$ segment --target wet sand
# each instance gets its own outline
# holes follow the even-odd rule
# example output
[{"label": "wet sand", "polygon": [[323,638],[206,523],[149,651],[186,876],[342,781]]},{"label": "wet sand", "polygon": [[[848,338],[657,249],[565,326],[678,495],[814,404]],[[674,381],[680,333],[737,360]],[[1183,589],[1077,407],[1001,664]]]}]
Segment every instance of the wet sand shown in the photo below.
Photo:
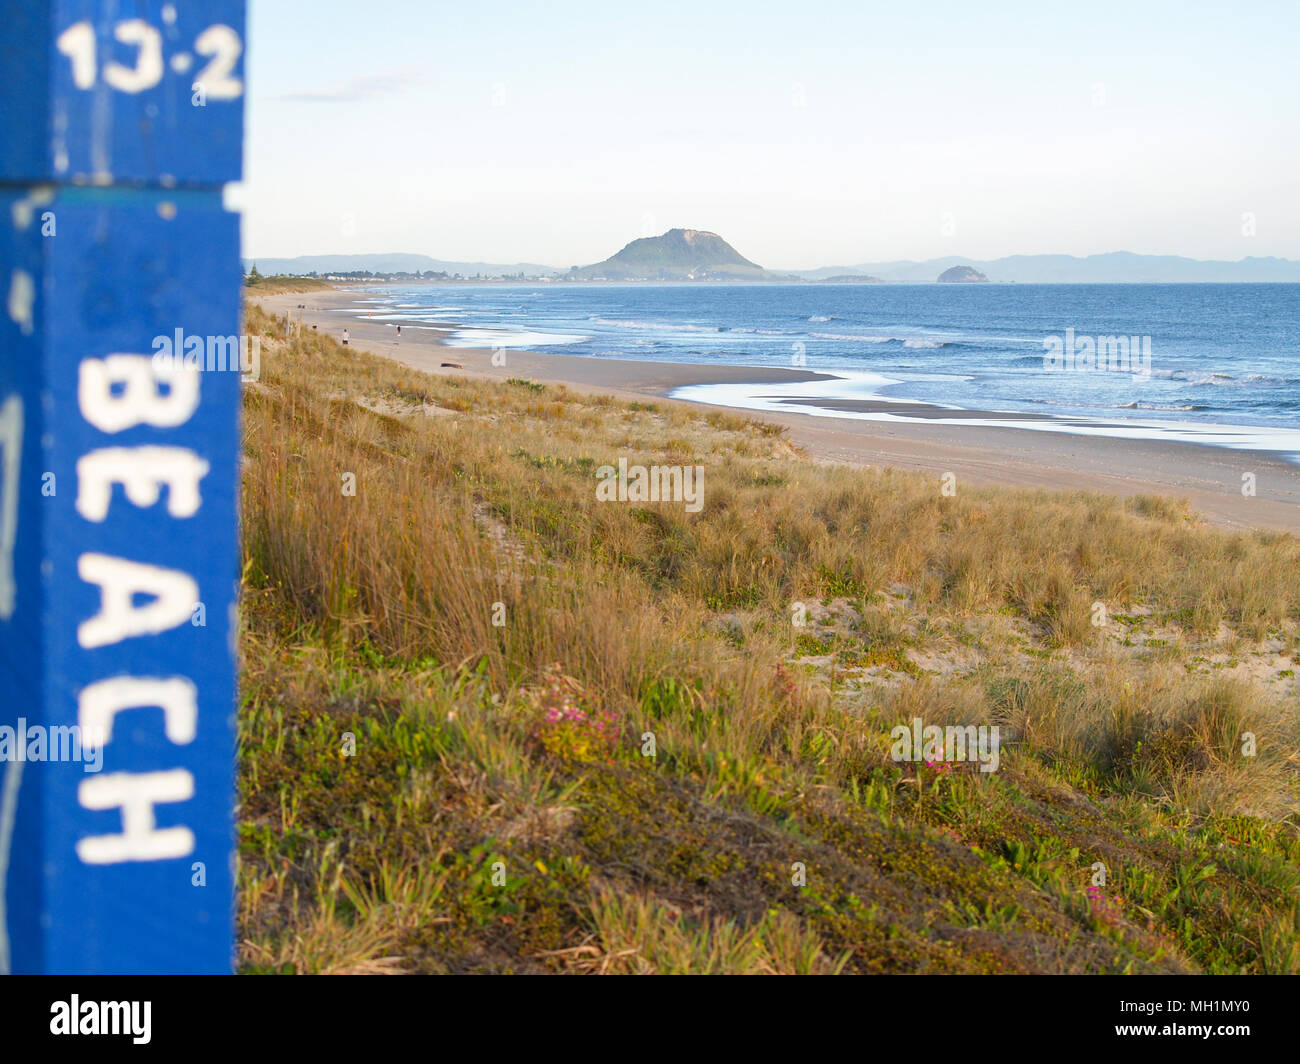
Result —
[{"label": "wet sand", "polygon": [[[959,483],[1039,489],[1092,491],[1122,496],[1158,494],[1185,498],[1210,522],[1233,529],[1261,528],[1300,532],[1300,467],[1269,453],[1178,442],[1135,440],[945,422],[966,420],[1051,421],[1039,415],[947,410],[939,407],[874,400],[788,400],[829,410],[894,414],[907,420],[883,422],[800,413],[739,410],[746,416],[787,425],[790,440],[821,461],[955,474]],[[273,314],[291,313],[337,339],[347,327],[353,346],[427,372],[499,379],[522,377],[587,393],[609,394],[629,399],[663,398],[684,385],[719,383],[785,383],[823,379],[834,375],[796,369],[700,365],[578,357],[508,349],[504,366],[492,365],[492,350],[446,347],[443,340],[459,326],[423,330],[404,323],[399,343],[394,324],[332,312],[368,294],[343,290],[253,297]],[[1255,497],[1241,495],[1244,473],[1255,475]]]}]

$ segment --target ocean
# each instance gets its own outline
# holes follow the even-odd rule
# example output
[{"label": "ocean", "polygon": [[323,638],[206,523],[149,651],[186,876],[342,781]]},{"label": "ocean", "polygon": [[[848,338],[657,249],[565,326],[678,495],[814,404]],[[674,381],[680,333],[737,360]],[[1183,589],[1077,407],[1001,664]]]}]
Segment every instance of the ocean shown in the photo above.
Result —
[{"label": "ocean", "polygon": [[410,328],[452,324],[452,345],[540,350],[569,356],[805,369],[836,375],[834,381],[772,385],[694,385],[674,393],[677,398],[751,408],[895,421],[898,413],[799,405],[801,400],[884,399],[894,404],[923,403],[984,414],[959,416],[963,424],[1009,424],[1021,428],[1138,438],[1165,438],[1275,451],[1300,462],[1300,284],[1022,285],[1018,284],[758,285],[533,285],[378,286],[358,296],[357,311]]}]

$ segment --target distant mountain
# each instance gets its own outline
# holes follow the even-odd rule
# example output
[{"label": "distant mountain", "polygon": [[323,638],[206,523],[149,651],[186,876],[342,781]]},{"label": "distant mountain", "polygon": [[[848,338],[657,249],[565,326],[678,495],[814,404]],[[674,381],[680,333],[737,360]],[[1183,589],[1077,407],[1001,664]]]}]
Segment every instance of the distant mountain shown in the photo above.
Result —
[{"label": "distant mountain", "polygon": [[767,270],[745,258],[718,234],[690,229],[675,228],[659,236],[634,240],[613,256],[599,263],[571,270],[565,279],[577,280],[648,281],[689,280],[702,281],[725,280],[787,280],[791,278]]},{"label": "distant mountain", "polygon": [[563,271],[553,267],[530,263],[498,264],[441,260],[418,254],[388,253],[384,254],[354,254],[308,255],[291,258],[257,258],[244,260],[245,269],[250,269],[255,262],[261,275],[291,274],[295,275],[368,272],[379,274],[432,272],[465,277],[513,277],[521,273],[529,277],[555,276]]},{"label": "distant mountain", "polygon": [[953,257],[916,261],[879,262],[788,272],[808,280],[821,280],[844,274],[872,274],[892,282],[932,282],[940,272],[955,266],[969,266],[998,282],[1043,283],[1300,282],[1300,261],[1271,257],[1248,257],[1239,261],[1199,260],[1178,256],[1141,255],[1129,252],[1114,252],[1084,257],[1065,255],[1017,255],[991,260],[977,260]]},{"label": "distant mountain", "polygon": [[821,283],[836,284],[876,284],[885,283],[882,278],[869,275],[853,274],[842,274],[815,279]]},{"label": "distant mountain", "polygon": [[938,276],[937,283],[955,283],[988,282],[989,278],[982,273],[965,264],[948,268]]}]

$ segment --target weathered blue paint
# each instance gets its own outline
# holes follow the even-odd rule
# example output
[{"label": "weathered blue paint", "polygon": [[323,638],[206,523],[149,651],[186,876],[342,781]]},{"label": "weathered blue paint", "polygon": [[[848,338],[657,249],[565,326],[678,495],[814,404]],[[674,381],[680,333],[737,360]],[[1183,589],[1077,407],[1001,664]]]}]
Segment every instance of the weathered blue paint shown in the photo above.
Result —
[{"label": "weathered blue paint", "polygon": [[[78,161],[63,172],[27,148],[51,143],[25,128],[66,105],[67,85],[50,75],[47,112],[5,113],[0,119],[0,903],[0,972],[229,972],[232,961],[233,878],[234,630],[240,364],[227,361],[239,349],[241,281],[237,217],[222,208],[220,181],[238,173],[241,99],[230,101],[223,144],[209,144],[211,107],[172,113],[148,131],[140,126],[138,100],[101,123],[90,109],[71,107],[66,146],[69,160],[88,160],[107,143],[115,166],[94,187],[77,184]],[[226,21],[243,33],[242,4],[219,0],[177,2],[174,24],[164,18],[165,3],[19,2],[19,18],[61,59],[52,41],[71,19],[110,27],[137,17],[181,32]],[[202,346],[164,365],[178,335]],[[8,62],[16,48],[13,26],[0,32]],[[33,759],[32,741],[45,744],[45,760]],[[158,107],[180,97],[160,87]],[[57,741],[78,739],[49,760]]]},{"label": "weathered blue paint", "polygon": [[0,22],[0,59],[4,72],[5,115],[0,124],[0,183],[37,182],[211,186],[241,178],[243,123],[243,54],[245,27],[244,0],[7,0]]}]

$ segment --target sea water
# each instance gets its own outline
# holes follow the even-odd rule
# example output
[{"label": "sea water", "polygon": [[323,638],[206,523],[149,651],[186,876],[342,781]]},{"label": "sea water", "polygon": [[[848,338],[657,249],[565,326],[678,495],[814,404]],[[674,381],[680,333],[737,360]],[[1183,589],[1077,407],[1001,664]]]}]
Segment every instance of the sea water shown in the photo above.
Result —
[{"label": "sea water", "polygon": [[[906,414],[825,408],[823,401],[870,398],[933,404],[955,410],[1045,416],[1047,420],[1006,420],[1018,428],[1181,440],[1300,453],[1300,284],[1209,284],[1043,285],[969,284],[385,285],[358,296],[357,312],[409,326],[453,325],[449,342],[456,346],[526,348],[579,357],[791,368],[834,374],[833,379],[812,384],[690,386],[675,393],[679,398],[747,407],[890,420]],[[974,423],[1005,423],[991,416]]]}]

